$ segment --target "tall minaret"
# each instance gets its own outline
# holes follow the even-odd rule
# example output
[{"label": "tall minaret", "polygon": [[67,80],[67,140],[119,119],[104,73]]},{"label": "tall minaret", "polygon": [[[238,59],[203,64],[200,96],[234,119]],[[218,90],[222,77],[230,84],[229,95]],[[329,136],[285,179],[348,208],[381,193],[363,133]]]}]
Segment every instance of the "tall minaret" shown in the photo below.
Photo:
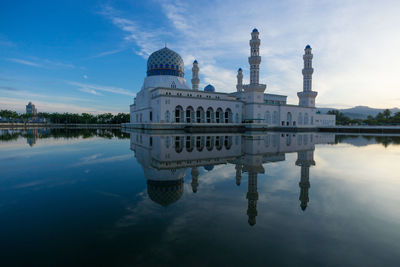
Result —
[{"label": "tall minaret", "polygon": [[[250,102],[257,103],[264,103],[264,97],[263,95],[266,88],[266,84],[259,84],[259,69],[261,61],[261,57],[259,53],[260,41],[259,37],[259,33],[257,29],[253,29],[251,36],[251,40],[249,41],[250,47],[250,56],[248,59],[250,66],[250,84],[244,85],[243,86],[246,101],[252,103]],[[251,119],[255,118],[255,115],[251,113],[245,115],[245,119]]]},{"label": "tall minaret", "polygon": [[315,106],[315,99],[317,95],[317,92],[313,91],[312,90],[312,76],[313,72],[312,63],[313,55],[311,52],[312,48],[311,50],[310,44],[305,47],[305,53],[303,56],[304,63],[304,67],[302,71],[303,77],[303,90],[302,92],[298,92],[299,102],[299,106],[306,107],[310,107],[314,108]]},{"label": "tall minaret", "polygon": [[192,80],[191,78],[192,85],[192,89],[196,91],[198,90],[200,81],[199,76],[199,69],[197,60],[196,59],[193,63],[192,72]]},{"label": "tall minaret", "polygon": [[243,73],[241,68],[238,69],[237,79],[237,83],[236,88],[237,88],[237,92],[241,92],[243,88]]},{"label": "tall minaret", "polygon": [[301,203],[300,206],[303,211],[305,210],[308,204],[309,200],[309,195],[308,191],[310,187],[309,176],[309,174],[310,166],[315,165],[315,162],[313,158],[314,154],[314,150],[307,150],[309,151],[304,151],[298,152],[298,158],[296,162],[296,166],[301,166],[301,178],[299,184],[300,190],[300,194],[299,199]]},{"label": "tall minaret", "polygon": [[197,167],[193,167],[191,173],[192,177],[192,181],[191,184],[193,193],[196,193],[197,191],[197,189],[199,184],[198,180],[199,172]]},{"label": "tall minaret", "polygon": [[261,58],[259,55],[259,50],[260,44],[259,33],[257,29],[253,29],[253,30],[251,34],[250,47],[250,55],[251,55],[248,59],[248,61],[250,65],[250,84],[255,84],[253,85],[259,84],[259,66],[261,62]]}]

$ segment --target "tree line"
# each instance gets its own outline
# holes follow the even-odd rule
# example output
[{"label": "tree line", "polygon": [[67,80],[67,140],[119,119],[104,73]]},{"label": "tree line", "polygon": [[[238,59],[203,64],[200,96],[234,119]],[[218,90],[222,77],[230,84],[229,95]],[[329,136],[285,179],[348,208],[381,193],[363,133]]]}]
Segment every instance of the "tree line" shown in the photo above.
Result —
[{"label": "tree line", "polygon": [[126,123],[130,121],[130,115],[126,113],[119,113],[115,115],[108,113],[101,114],[95,115],[87,113],[77,114],[79,113],[53,113],[39,112],[36,117],[37,118],[32,118],[31,115],[24,113],[20,114],[14,111],[8,110],[0,110],[0,116],[3,121],[18,121],[22,122],[33,121],[40,121],[46,118],[46,122],[55,123],[59,123],[63,124],[67,123],[78,124],[115,124]]},{"label": "tree line", "polygon": [[347,116],[341,112],[337,110],[331,110],[327,112],[327,114],[334,115],[336,115],[336,124],[339,125],[400,125],[400,112],[397,112],[393,114],[391,112],[388,108],[382,112],[379,112],[375,117],[370,115],[365,119],[352,119]]}]

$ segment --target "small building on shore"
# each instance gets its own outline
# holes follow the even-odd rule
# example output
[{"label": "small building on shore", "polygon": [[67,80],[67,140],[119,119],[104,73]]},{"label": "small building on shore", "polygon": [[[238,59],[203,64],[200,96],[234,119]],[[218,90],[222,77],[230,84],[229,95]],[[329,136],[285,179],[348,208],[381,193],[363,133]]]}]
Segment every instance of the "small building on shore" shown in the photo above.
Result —
[{"label": "small building on shore", "polygon": [[32,102],[29,102],[27,106],[26,104],[26,114],[27,114],[31,117],[36,117],[37,115],[37,110],[35,106]]}]

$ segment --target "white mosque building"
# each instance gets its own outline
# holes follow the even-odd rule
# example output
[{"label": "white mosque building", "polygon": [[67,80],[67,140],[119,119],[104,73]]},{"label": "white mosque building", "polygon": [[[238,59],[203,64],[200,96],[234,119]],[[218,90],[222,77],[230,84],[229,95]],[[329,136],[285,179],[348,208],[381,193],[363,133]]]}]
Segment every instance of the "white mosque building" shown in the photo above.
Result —
[{"label": "white mosque building", "polygon": [[260,42],[258,29],[254,29],[251,33],[249,62],[250,66],[250,84],[243,84],[243,72],[241,68],[238,69],[236,90],[231,93],[218,92],[212,85],[207,85],[203,90],[199,90],[199,65],[196,59],[193,63],[190,89],[184,76],[184,63],[180,55],[166,47],[151,54],[147,62],[147,76],[140,91],[136,96],[133,103],[130,107],[130,122],[122,126],[129,128],[156,129],[178,129],[188,127],[227,127],[270,128],[300,128],[309,129],[327,126],[335,126],[335,115],[319,114],[315,106],[316,91],[312,91],[312,76],[313,72],[312,63],[313,54],[309,45],[305,47],[303,75],[303,91],[297,93],[299,100],[299,105],[287,104],[287,96],[265,93],[266,85],[259,82],[259,77],[261,58],[259,52]]}]

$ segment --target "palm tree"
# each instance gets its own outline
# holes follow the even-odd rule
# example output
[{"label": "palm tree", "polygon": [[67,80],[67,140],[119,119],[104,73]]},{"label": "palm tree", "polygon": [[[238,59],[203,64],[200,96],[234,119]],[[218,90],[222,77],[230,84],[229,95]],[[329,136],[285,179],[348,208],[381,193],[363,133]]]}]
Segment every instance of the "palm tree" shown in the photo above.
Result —
[{"label": "palm tree", "polygon": [[384,110],[383,114],[386,120],[388,120],[390,118],[391,112],[389,109],[385,109],[387,110]]}]

